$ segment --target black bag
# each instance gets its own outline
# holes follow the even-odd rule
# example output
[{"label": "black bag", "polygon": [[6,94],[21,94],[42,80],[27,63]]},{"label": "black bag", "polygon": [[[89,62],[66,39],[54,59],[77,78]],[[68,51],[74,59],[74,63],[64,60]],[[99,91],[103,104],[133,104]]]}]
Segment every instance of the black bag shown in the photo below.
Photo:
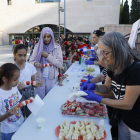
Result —
[{"label": "black bag", "polygon": [[115,127],[117,127],[121,119],[121,117],[119,113],[119,109],[115,108],[114,109],[111,116],[109,123],[111,125]]},{"label": "black bag", "polygon": [[[35,97],[35,92],[33,86],[27,86],[29,87],[25,87],[21,90],[20,91],[20,92],[22,96],[21,100],[26,100],[30,98],[31,97]],[[32,112],[28,109],[27,105],[22,107],[21,106],[21,110],[25,119],[25,116],[27,118],[31,113]]]}]

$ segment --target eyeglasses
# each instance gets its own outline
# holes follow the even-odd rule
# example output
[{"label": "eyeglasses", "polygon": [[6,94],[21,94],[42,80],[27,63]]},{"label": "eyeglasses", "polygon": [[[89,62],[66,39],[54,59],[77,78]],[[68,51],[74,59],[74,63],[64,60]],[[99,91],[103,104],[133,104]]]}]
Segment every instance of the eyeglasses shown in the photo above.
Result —
[{"label": "eyeglasses", "polygon": [[111,51],[107,53],[102,53],[101,51],[101,54],[106,58],[107,58],[109,53],[113,52]]}]

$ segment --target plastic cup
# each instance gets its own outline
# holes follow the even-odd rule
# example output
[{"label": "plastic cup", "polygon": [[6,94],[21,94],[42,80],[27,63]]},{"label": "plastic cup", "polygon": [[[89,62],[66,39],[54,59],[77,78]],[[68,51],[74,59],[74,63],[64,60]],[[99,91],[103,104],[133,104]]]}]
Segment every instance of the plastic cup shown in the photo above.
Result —
[{"label": "plastic cup", "polygon": [[66,77],[68,83],[70,81],[69,77]]},{"label": "plastic cup", "polygon": [[45,120],[44,118],[40,118],[36,119],[36,120],[38,128],[39,129],[43,129],[44,128]]}]

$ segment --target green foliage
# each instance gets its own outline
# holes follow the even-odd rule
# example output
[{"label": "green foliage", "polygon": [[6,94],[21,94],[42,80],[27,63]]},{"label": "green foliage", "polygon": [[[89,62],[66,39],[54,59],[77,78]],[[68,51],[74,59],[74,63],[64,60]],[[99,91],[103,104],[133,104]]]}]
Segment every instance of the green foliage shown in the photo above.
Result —
[{"label": "green foliage", "polygon": [[138,20],[139,18],[140,20],[140,0],[132,0],[131,6],[130,19],[130,23],[132,24]]},{"label": "green foliage", "polygon": [[122,24],[129,24],[129,9],[128,0],[126,0],[124,4],[122,15]]},{"label": "green foliage", "polygon": [[123,0],[122,1],[122,2],[120,6],[120,16],[119,23],[122,24],[122,19],[123,7]]},{"label": "green foliage", "polygon": [[120,18],[119,23],[122,24],[129,24],[129,9],[128,0],[125,1],[124,6],[123,4],[123,0],[122,1],[122,2],[120,6]]}]

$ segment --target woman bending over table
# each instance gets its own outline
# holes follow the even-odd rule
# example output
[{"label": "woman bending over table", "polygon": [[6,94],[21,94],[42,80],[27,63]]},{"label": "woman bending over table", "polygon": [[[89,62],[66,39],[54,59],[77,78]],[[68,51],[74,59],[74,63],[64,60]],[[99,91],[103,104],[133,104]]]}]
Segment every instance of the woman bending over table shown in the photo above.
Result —
[{"label": "woman bending over table", "polygon": [[[121,33],[117,32],[111,32],[106,34],[100,39],[99,44],[100,53],[98,55],[106,62],[106,66],[105,66],[108,70],[108,75],[107,77],[104,85],[95,85],[90,89],[85,89],[85,91],[88,95],[89,96],[84,96],[87,100],[91,100],[99,102],[118,109],[121,119],[119,123],[118,124],[118,134],[119,140],[140,140],[140,59],[138,55],[132,50],[131,49],[128,43],[128,42]],[[111,99],[107,99],[102,97],[95,94],[93,89],[98,92],[106,94],[110,92],[112,89],[115,99],[115,100]]]}]

